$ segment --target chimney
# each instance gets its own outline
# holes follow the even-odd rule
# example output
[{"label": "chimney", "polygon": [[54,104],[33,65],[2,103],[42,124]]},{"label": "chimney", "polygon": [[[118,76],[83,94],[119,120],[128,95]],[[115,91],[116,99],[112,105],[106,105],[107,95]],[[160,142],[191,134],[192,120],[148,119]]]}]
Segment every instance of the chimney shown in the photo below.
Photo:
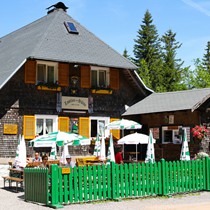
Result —
[{"label": "chimney", "polygon": [[57,2],[59,3],[49,6],[51,7],[45,8],[48,10],[47,14],[48,14],[54,11],[55,10],[59,9],[63,9],[63,11],[67,12],[65,11],[69,8],[68,7],[67,8],[63,2]]}]

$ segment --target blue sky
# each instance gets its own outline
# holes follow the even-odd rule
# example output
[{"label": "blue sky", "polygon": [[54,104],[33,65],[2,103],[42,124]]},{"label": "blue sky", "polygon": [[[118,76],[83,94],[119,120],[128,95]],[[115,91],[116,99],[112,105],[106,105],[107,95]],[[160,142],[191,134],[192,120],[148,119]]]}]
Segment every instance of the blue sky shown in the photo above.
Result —
[{"label": "blue sky", "polygon": [[[210,18],[210,0],[63,0],[62,2],[69,7],[67,13],[106,43],[122,54],[125,48],[128,50],[128,54],[133,55],[134,40],[136,37],[146,11],[148,9],[152,16],[153,20],[153,24],[155,24],[159,35],[163,35],[166,31],[170,29],[177,34],[176,38],[178,42],[182,43],[182,47],[177,52],[177,58],[181,58],[185,62],[184,66],[193,65],[193,60],[197,58],[202,58],[206,48],[208,40],[210,42],[210,32],[209,28]],[[1,1],[0,26],[0,37],[1,37],[46,15],[47,11],[46,8],[58,2],[54,0],[11,0],[7,1]]]}]

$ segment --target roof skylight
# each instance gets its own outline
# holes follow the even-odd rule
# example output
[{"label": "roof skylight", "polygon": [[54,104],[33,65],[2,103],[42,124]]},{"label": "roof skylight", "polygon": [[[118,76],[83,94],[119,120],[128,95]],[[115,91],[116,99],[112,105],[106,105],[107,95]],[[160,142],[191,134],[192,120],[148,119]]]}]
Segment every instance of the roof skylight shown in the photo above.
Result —
[{"label": "roof skylight", "polygon": [[78,34],[79,33],[76,28],[74,24],[75,23],[69,22],[64,22],[64,24],[66,27],[68,32],[71,33]]}]

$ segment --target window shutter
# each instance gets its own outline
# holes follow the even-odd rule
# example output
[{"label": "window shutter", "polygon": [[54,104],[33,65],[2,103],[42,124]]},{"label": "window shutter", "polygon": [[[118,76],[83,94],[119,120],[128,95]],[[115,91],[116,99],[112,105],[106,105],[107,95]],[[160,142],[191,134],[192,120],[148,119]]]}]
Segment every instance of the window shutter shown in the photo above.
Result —
[{"label": "window shutter", "polygon": [[115,90],[119,90],[119,69],[115,69],[111,68],[110,71],[110,87]]},{"label": "window shutter", "polygon": [[59,117],[58,120],[58,130],[61,131],[65,132],[69,132],[69,118],[67,117]]},{"label": "window shutter", "polygon": [[36,83],[36,61],[34,60],[28,60],[25,64],[25,83],[34,84]]},{"label": "window shutter", "polygon": [[23,121],[23,134],[25,139],[33,139],[35,136],[35,116],[24,116]]},{"label": "window shutter", "polygon": [[81,88],[89,88],[91,87],[90,76],[90,66],[81,66]]},{"label": "window shutter", "polygon": [[87,117],[80,117],[79,120],[79,134],[88,138],[90,137],[89,132],[90,131],[89,118]]},{"label": "window shutter", "polygon": [[[120,130],[110,130],[110,133],[112,133],[113,137],[117,139],[120,139]],[[115,118],[111,118],[110,121],[111,122],[118,120],[120,119]]]},{"label": "window shutter", "polygon": [[58,82],[60,86],[69,86],[69,64],[63,63],[59,63],[58,68]]}]

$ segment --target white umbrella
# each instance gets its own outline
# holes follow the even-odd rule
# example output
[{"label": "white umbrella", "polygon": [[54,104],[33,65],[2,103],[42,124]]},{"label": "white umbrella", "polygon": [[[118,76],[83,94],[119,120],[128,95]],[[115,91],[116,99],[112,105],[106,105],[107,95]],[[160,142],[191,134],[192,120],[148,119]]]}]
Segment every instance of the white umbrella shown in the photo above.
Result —
[{"label": "white umbrella", "polygon": [[[124,136],[124,130],[127,129],[141,129],[142,127],[142,125],[134,121],[126,119],[119,119],[121,120],[117,120],[110,123],[105,126],[105,129],[116,130],[122,130],[122,136]],[[124,143],[123,145],[123,152],[124,150]],[[124,156],[124,151],[123,153],[123,158]]]},{"label": "white umbrella", "polygon": [[180,160],[185,160],[183,161],[188,160],[186,161],[190,160],[190,154],[188,145],[187,136],[186,129],[184,129],[184,136],[182,144],[182,148],[181,151]]},{"label": "white umbrella", "polygon": [[101,145],[99,135],[98,133],[96,139],[95,144],[94,151],[93,155],[97,157],[99,157],[100,153]]},{"label": "white umbrella", "polygon": [[64,144],[62,154],[60,160],[60,161],[62,164],[66,164],[66,156],[69,155],[68,146],[67,144]]},{"label": "white umbrella", "polygon": [[106,154],[105,149],[105,145],[104,132],[102,132],[101,144],[100,151],[99,159],[102,161],[104,161],[106,158],[105,152]]},{"label": "white umbrella", "polygon": [[122,120],[117,120],[110,123],[105,126],[105,129],[116,130],[132,129],[141,129],[142,127],[142,125],[134,121],[125,119],[120,119]]},{"label": "white umbrella", "polygon": [[111,133],[109,141],[109,145],[107,155],[107,164],[110,164],[110,162],[114,162],[115,164],[115,159],[114,148],[112,135]]},{"label": "white umbrella", "polygon": [[150,132],[148,140],[147,150],[145,162],[146,163],[150,162],[153,163],[155,162],[155,156],[154,149],[153,136],[151,130],[150,131]]},{"label": "white umbrella", "polygon": [[57,131],[58,132],[53,132],[49,134],[37,137],[29,142],[29,146],[38,147],[52,147],[55,141],[58,146],[62,146],[65,144],[63,143],[68,143],[70,145],[90,145],[90,139],[87,138],[83,136],[73,133],[69,132],[65,132]]},{"label": "white umbrella", "polygon": [[[123,137],[119,140],[118,139],[118,144],[140,144],[138,143],[143,144],[147,144],[148,142],[149,136],[145,134],[137,133],[138,132],[127,135]],[[156,143],[156,141],[153,137],[153,143]]]},{"label": "white umbrella", "polygon": [[[116,142],[118,142],[118,144],[123,144],[121,145],[128,144],[135,144],[136,146],[136,161],[137,159],[137,144],[148,144],[148,142],[149,136],[145,134],[137,133],[134,133],[127,135],[122,138]],[[157,142],[156,141],[153,137],[153,143]]]},{"label": "white umbrella", "polygon": [[16,151],[15,164],[17,167],[25,167],[26,165],[26,147],[25,142],[23,134],[21,138],[21,135],[19,135],[19,139],[17,149]]}]

